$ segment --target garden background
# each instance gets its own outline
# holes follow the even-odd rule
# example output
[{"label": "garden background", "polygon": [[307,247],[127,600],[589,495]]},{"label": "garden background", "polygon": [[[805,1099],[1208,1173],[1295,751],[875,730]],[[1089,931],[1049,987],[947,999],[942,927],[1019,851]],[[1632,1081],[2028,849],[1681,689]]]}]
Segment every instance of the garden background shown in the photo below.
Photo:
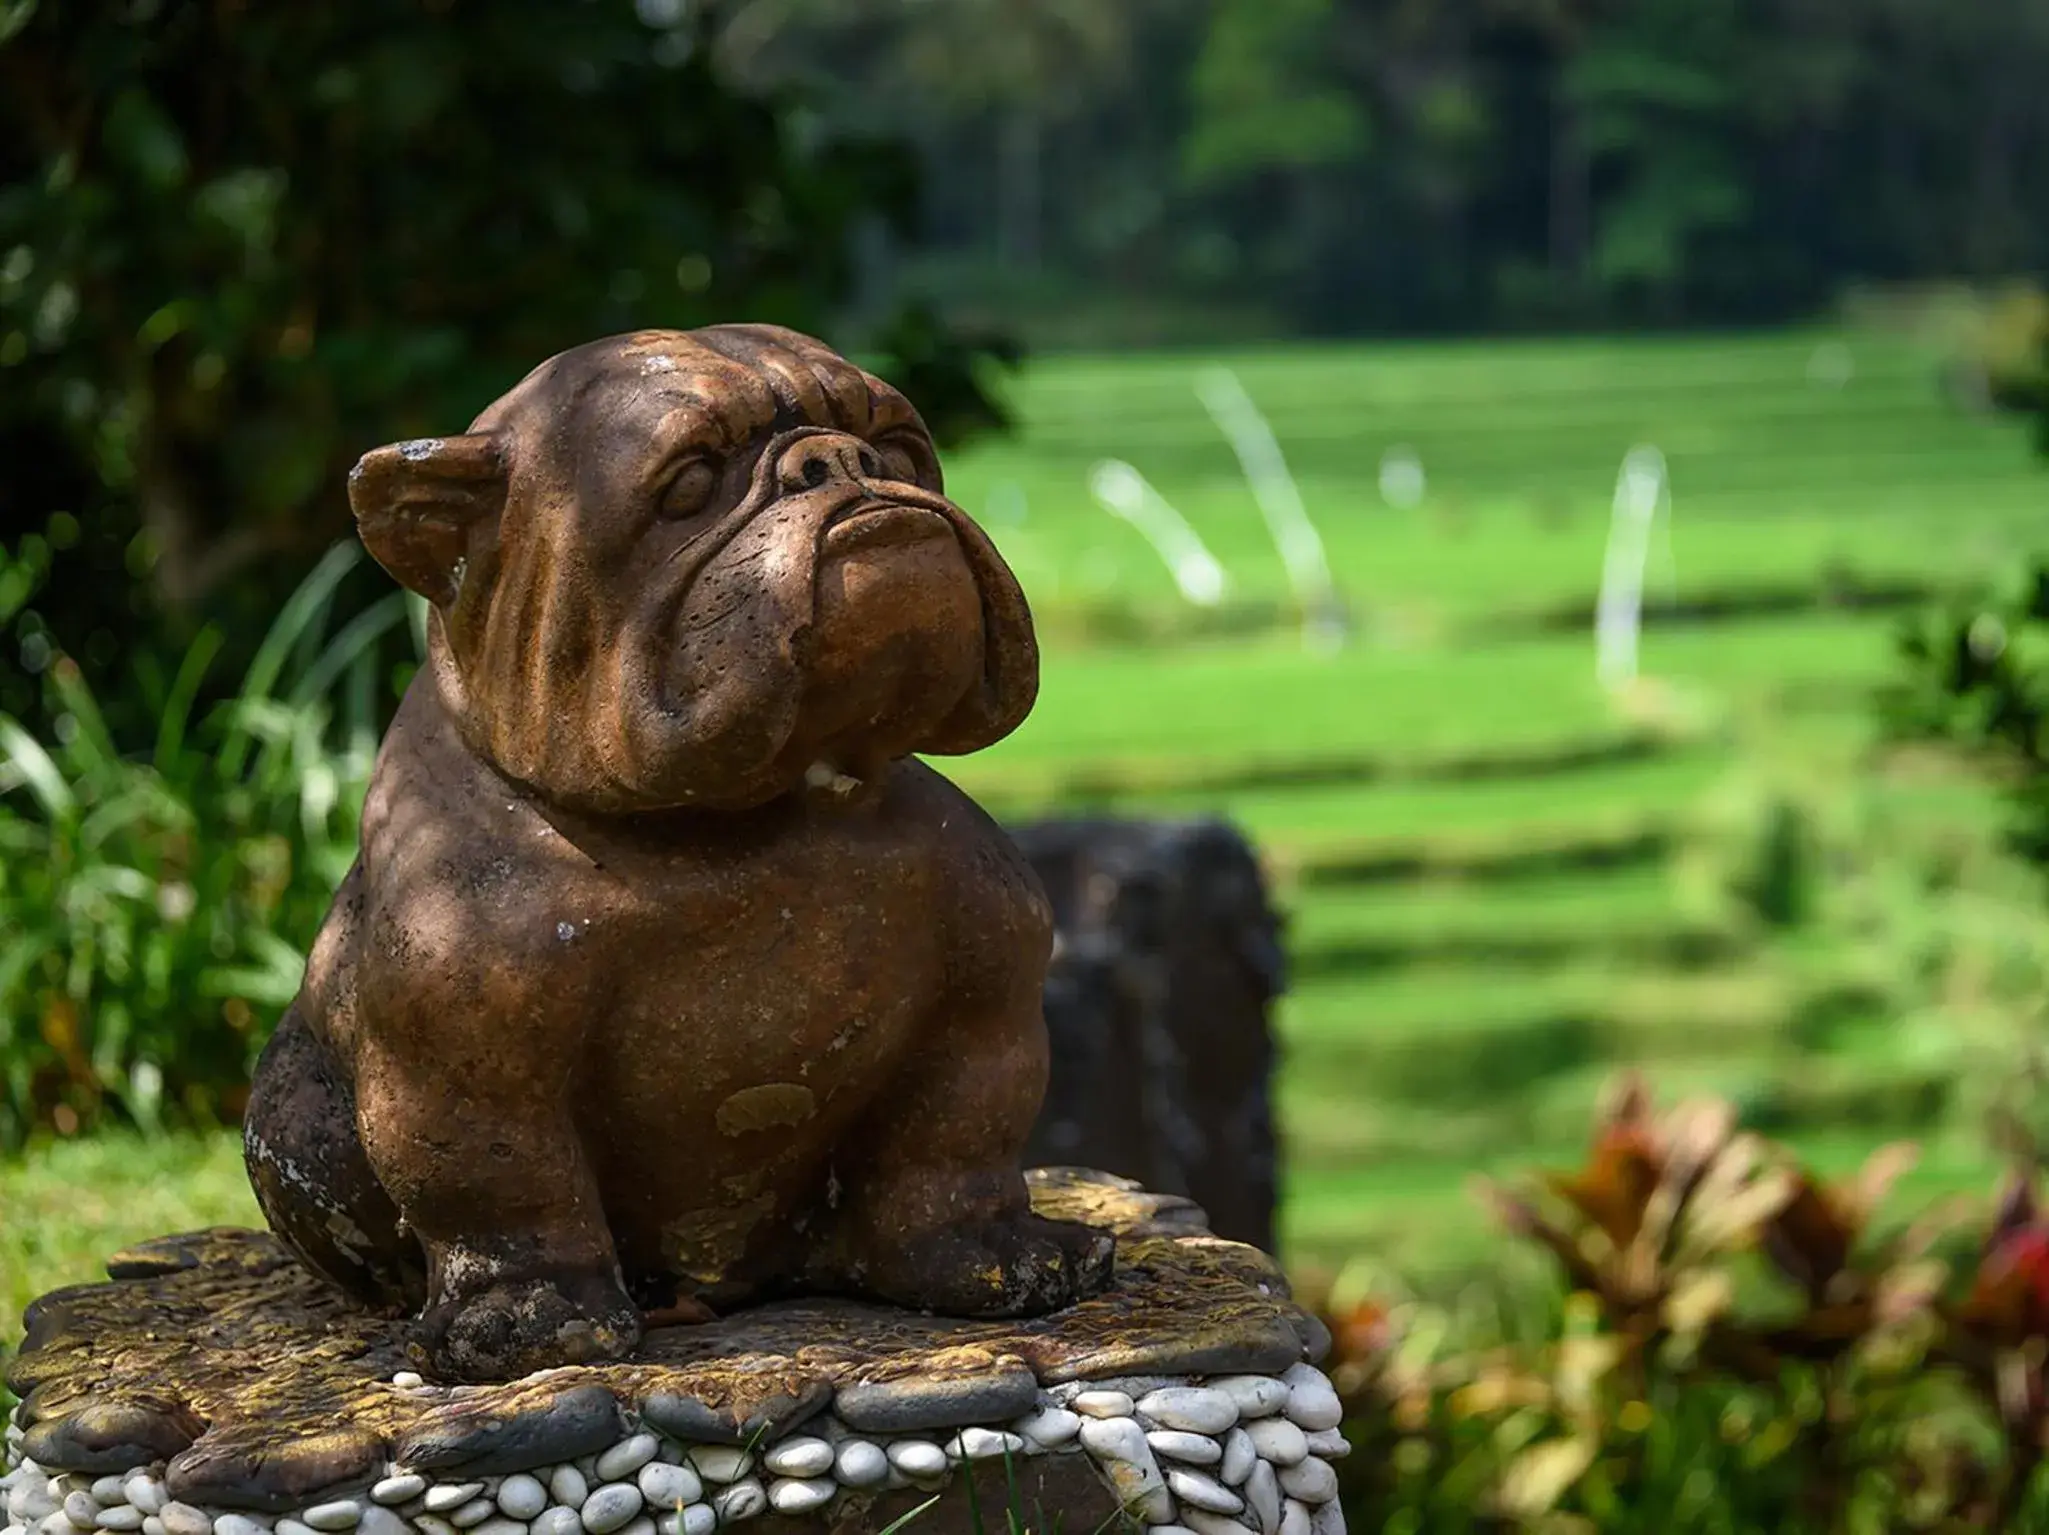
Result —
[{"label": "garden background", "polygon": [[[2049,483],[2026,420],[2047,420],[2049,10],[2034,0],[1207,0],[774,0],[238,6],[0,4],[0,1346],[25,1302],[142,1234],[253,1216],[232,1131],[241,1086],[352,848],[370,752],[415,660],[419,618],[348,541],[343,474],[369,446],[458,425],[549,351],[625,327],[768,318],[824,334],[909,390],[948,446],[948,487],[993,533],[1031,597],[1047,651],[1041,704],[1013,739],[945,770],[1007,820],[1077,809],[1229,817],[1258,846],[1287,917],[1291,988],[1279,1008],[1284,1255],[1335,1320],[1376,1473],[1356,1488],[1358,1526],[1757,1527],[2009,1518],[2041,1445],[2043,1316],[1997,1306],[2013,1255],[1977,1253],[2001,1173],[2031,1166],[2044,1107],[2043,671]],[[1780,1181],[1643,1294],[1504,1243],[1529,1212],[1469,1196],[1472,1175],[1577,1163],[1617,1067],[1727,1107]],[[1806,1283],[1785,1258],[1797,1200],[1903,1138],[1918,1146],[1877,1227],[1971,1196],[1943,1285],[1885,1289],[1907,1255],[1864,1250],[1867,1309],[1832,1354],[1771,1334],[1769,1371],[1701,1364],[1700,1332]],[[1670,1171],[1671,1137],[1609,1129],[1573,1193],[1624,1250],[1601,1187],[1646,1192]],[[1904,1358],[1948,1360],[1943,1409],[1869,1385]],[[2028,1360],[2017,1407],[1964,1337]],[[1731,1275],[1705,1323],[1666,1304]]]}]

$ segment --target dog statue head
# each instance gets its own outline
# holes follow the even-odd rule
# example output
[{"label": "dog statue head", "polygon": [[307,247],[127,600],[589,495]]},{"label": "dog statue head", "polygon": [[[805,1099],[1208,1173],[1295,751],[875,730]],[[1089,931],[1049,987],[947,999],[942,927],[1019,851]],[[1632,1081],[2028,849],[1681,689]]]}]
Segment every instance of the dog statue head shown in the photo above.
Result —
[{"label": "dog statue head", "polygon": [[936,453],[919,415],[901,394],[813,339],[775,326],[723,325],[691,332],[642,331],[579,346],[544,363],[478,417],[467,435],[399,443],[369,452],[350,475],[350,497],[364,543],[385,570],[431,603],[429,668],[463,739],[501,771],[552,802],[595,814],[752,808],[799,789],[850,794],[906,753],[964,754],[1003,738],[1023,720],[1037,695],[1038,657],[1029,611],[1018,583],[982,531],[944,493]]}]

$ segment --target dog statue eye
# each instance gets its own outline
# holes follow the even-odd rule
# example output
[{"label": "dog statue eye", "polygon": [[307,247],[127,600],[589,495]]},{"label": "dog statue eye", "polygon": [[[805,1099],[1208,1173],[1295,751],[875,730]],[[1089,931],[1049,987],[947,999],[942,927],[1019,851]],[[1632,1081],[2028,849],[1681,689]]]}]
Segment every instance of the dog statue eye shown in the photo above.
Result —
[{"label": "dog statue eye", "polygon": [[715,465],[707,458],[690,459],[673,475],[662,495],[659,514],[667,520],[682,520],[702,512],[710,502],[717,488],[719,476]]},{"label": "dog statue eye", "polygon": [[880,461],[880,478],[898,483],[919,484],[926,479],[926,467],[917,445],[902,435],[876,443],[873,450]]}]

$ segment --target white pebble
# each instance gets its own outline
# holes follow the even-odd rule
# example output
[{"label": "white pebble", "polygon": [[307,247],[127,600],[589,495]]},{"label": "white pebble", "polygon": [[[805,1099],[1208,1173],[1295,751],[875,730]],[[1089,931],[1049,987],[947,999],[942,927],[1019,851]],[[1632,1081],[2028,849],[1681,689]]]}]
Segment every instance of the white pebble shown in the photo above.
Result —
[{"label": "white pebble", "polygon": [[76,1535],[76,1528],[60,1509],[44,1518],[34,1527],[35,1535]]},{"label": "white pebble", "polygon": [[212,1535],[215,1522],[212,1517],[199,1508],[177,1501],[165,1503],[158,1516],[163,1521],[167,1535]]},{"label": "white pebble", "polygon": [[1282,1512],[1282,1497],[1274,1468],[1266,1461],[1257,1461],[1242,1490],[1245,1502],[1256,1518],[1262,1535],[1278,1535]]},{"label": "white pebble", "polygon": [[[823,1439],[811,1436],[797,1436],[782,1441],[767,1451],[763,1458],[765,1467],[776,1475],[801,1480],[816,1478],[828,1472],[834,1463],[833,1447]],[[771,1488],[770,1502],[775,1506],[774,1494]]]},{"label": "white pebble", "polygon": [[1343,1418],[1342,1405],[1328,1378],[1308,1364],[1297,1364],[1289,1369],[1282,1378],[1290,1388],[1286,1415],[1299,1426],[1310,1431],[1338,1428]]},{"label": "white pebble", "polygon": [[1309,1452],[1325,1459],[1343,1459],[1351,1453],[1351,1445],[1338,1430],[1324,1430],[1305,1436]]},{"label": "white pebble", "polygon": [[101,1509],[95,1521],[98,1529],[130,1535],[140,1530],[145,1517],[141,1510],[123,1503]]},{"label": "white pebble", "polygon": [[1156,1430],[1146,1434],[1147,1442],[1156,1453],[1171,1459],[1191,1464],[1206,1465],[1214,1464],[1222,1459],[1223,1451],[1219,1443],[1209,1436],[1177,1430]]},{"label": "white pebble", "polygon": [[409,1390],[424,1387],[426,1383],[422,1375],[414,1371],[402,1370],[394,1373],[391,1379],[391,1384],[398,1389]]},{"label": "white pebble", "polygon": [[87,1531],[95,1529],[100,1507],[87,1491],[78,1490],[70,1492],[65,1496],[62,1507],[63,1516],[77,1529]]},{"label": "white pebble", "polygon": [[451,1512],[466,1505],[476,1498],[483,1489],[483,1482],[464,1482],[433,1486],[425,1492],[425,1506],[428,1512],[440,1514]]},{"label": "white pebble", "polygon": [[1226,1437],[1223,1443],[1222,1463],[1219,1472],[1220,1477],[1226,1484],[1234,1487],[1242,1484],[1259,1458],[1252,1436],[1243,1428],[1234,1428]]},{"label": "white pebble", "polygon": [[761,1514],[767,1507],[766,1493],[758,1479],[748,1478],[738,1481],[721,1491],[712,1501],[712,1506],[720,1522],[732,1522],[747,1519]]},{"label": "white pebble", "polygon": [[961,1430],[947,1446],[949,1457],[961,1460],[975,1461],[1022,1453],[1026,1443],[1019,1435],[978,1427],[969,1427]]},{"label": "white pebble", "polygon": [[659,1535],[710,1535],[718,1528],[718,1515],[710,1504],[698,1503],[675,1513],[664,1515],[657,1523]]},{"label": "white pebble", "polygon": [[310,1527],[299,1520],[288,1518],[279,1518],[274,1527],[275,1535],[314,1535]]},{"label": "white pebble", "polygon": [[1310,1454],[1307,1438],[1299,1427],[1287,1419],[1267,1419],[1254,1422],[1245,1429],[1259,1455],[1281,1467],[1290,1467],[1301,1463]]},{"label": "white pebble", "polygon": [[576,1507],[557,1504],[545,1510],[533,1520],[530,1527],[532,1535],[584,1535],[581,1517]]},{"label": "white pebble", "polygon": [[1279,1529],[1279,1535],[1311,1535],[1311,1515],[1307,1506],[1298,1501],[1290,1499],[1285,1501]]},{"label": "white pebble", "polygon": [[146,1475],[136,1475],[129,1478],[124,1488],[127,1501],[147,1515],[159,1515],[169,1499],[161,1481]]},{"label": "white pebble", "polygon": [[573,1509],[578,1508],[587,1500],[590,1491],[585,1475],[572,1465],[565,1465],[555,1469],[549,1478],[550,1495],[558,1505],[563,1505]]},{"label": "white pebble", "polygon": [[628,1524],[619,1535],[657,1535],[657,1525],[651,1517],[644,1515]]},{"label": "white pebble", "polygon": [[429,1535],[460,1535],[456,1528],[444,1515],[422,1512],[412,1515],[413,1526]]},{"label": "white pebble", "polygon": [[779,1513],[793,1515],[807,1513],[826,1506],[838,1492],[837,1484],[829,1478],[779,1478],[769,1484],[767,1494],[769,1505]]},{"label": "white pebble", "polygon": [[1229,1396],[1237,1407],[1242,1419],[1262,1418],[1281,1412],[1290,1400],[1290,1387],[1285,1381],[1271,1376],[1240,1375],[1211,1380],[1210,1387]]},{"label": "white pebble", "polygon": [[1181,1519],[1197,1535],[1247,1535],[1246,1527],[1236,1519],[1195,1507],[1184,1507],[1180,1515]]},{"label": "white pebble", "polygon": [[365,1509],[363,1519],[358,1528],[358,1535],[412,1535],[412,1529],[402,1517],[392,1510],[373,1503]]},{"label": "white pebble", "polygon": [[1083,1424],[1079,1432],[1079,1437],[1084,1447],[1097,1458],[1146,1463],[1154,1459],[1143,1430],[1130,1418],[1094,1419]]},{"label": "white pebble", "polygon": [[[17,1527],[37,1524],[58,1511],[59,1501],[52,1493],[46,1480],[32,1484],[24,1480],[8,1492],[6,1506],[9,1517]],[[207,1535],[203,1530],[189,1535]]]},{"label": "white pebble", "polygon": [[1279,1473],[1280,1486],[1289,1496],[1311,1505],[1320,1505],[1335,1499],[1338,1489],[1336,1472],[1323,1460],[1310,1458]]},{"label": "white pebble", "polygon": [[1136,1404],[1136,1412],[1164,1427],[1211,1435],[1223,1434],[1238,1422],[1238,1409],[1230,1397],[1219,1391],[1196,1387],[1171,1387],[1149,1393]]},{"label": "white pebble", "polygon": [[1043,1449],[1055,1448],[1074,1439],[1079,1432],[1081,1420],[1076,1413],[1057,1407],[1048,1407],[1020,1419],[1013,1426],[1015,1431],[1031,1443]]},{"label": "white pebble", "polygon": [[1346,1535],[1346,1519],[1341,1502],[1334,1500],[1311,1510],[1311,1535]]},{"label": "white pebble", "polygon": [[95,1501],[104,1507],[110,1507],[126,1501],[124,1477],[109,1475],[93,1479],[88,1489]]},{"label": "white pebble", "polygon": [[602,1453],[596,1461],[596,1472],[599,1479],[606,1482],[618,1481],[629,1477],[655,1458],[659,1445],[656,1436],[643,1432],[632,1436]]},{"label": "white pebble", "polygon": [[1171,1492],[1186,1505],[1222,1514],[1236,1514],[1244,1508],[1244,1499],[1213,1478],[1200,1473],[1176,1467],[1166,1470],[1165,1479]]},{"label": "white pebble", "polygon": [[361,1504],[354,1500],[337,1500],[310,1507],[303,1516],[303,1521],[316,1531],[336,1532],[354,1529],[361,1521],[363,1510]]},{"label": "white pebble", "polygon": [[1124,1392],[1111,1390],[1097,1390],[1080,1393],[1069,1404],[1073,1411],[1092,1418],[1129,1418],[1136,1408],[1132,1398]]},{"label": "white pebble", "polygon": [[497,1516],[496,1504],[488,1497],[480,1495],[447,1515],[448,1522],[459,1530],[472,1530]]},{"label": "white pebble", "polygon": [[[469,1535],[528,1535],[528,1525],[526,1521],[498,1515],[486,1520],[471,1531]],[[651,1523],[648,1535],[653,1535]]]},{"label": "white pebble", "polygon": [[1131,1418],[1093,1419],[1080,1430],[1081,1444],[1095,1457],[1123,1507],[1150,1523],[1164,1523],[1174,1517],[1174,1504],[1154,1455],[1137,1423]]},{"label": "white pebble", "polygon": [[722,1484],[737,1482],[748,1474],[753,1465],[753,1456],[743,1449],[728,1446],[696,1445],[688,1451],[686,1459],[704,1480]]},{"label": "white pebble", "polygon": [[524,1522],[532,1520],[549,1505],[549,1491],[533,1476],[523,1473],[506,1476],[498,1487],[495,1500],[499,1509],[508,1517]]},{"label": "white pebble", "polygon": [[637,1485],[621,1483],[602,1486],[592,1493],[581,1509],[582,1522],[589,1535],[609,1535],[622,1529],[641,1514],[645,1502]]},{"label": "white pebble", "polygon": [[891,1443],[886,1450],[890,1464],[907,1477],[915,1479],[929,1479],[943,1475],[949,1466],[946,1454],[938,1445],[923,1440],[904,1440]]},{"label": "white pebble", "polygon": [[155,1515],[146,1515],[143,1520],[142,1529],[143,1535],[167,1535],[162,1523],[161,1518]]},{"label": "white pebble", "polygon": [[697,1473],[687,1466],[655,1462],[641,1468],[636,1481],[648,1505],[659,1510],[673,1510],[699,1501],[703,1495],[702,1483]]},{"label": "white pebble", "polygon": [[838,1481],[852,1488],[867,1488],[880,1485],[888,1479],[890,1467],[886,1454],[878,1445],[862,1439],[848,1439],[839,1445],[835,1458],[834,1472]]},{"label": "white pebble", "polygon": [[[405,1504],[422,1495],[427,1487],[426,1479],[416,1474],[401,1474],[385,1478],[372,1485],[369,1495],[374,1503],[388,1507]],[[171,1535],[180,1535],[175,1529]]]}]

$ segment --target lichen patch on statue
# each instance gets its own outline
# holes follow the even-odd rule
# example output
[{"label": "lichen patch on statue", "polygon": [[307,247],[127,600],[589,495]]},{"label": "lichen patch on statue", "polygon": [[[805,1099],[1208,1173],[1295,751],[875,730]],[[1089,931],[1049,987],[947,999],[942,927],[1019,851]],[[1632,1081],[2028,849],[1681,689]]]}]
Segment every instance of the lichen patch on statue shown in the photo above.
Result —
[{"label": "lichen patch on statue", "polygon": [[302,1260],[366,1304],[417,1315],[417,1359],[442,1379],[487,1380],[630,1354],[649,1314],[716,1311],[788,1294],[842,1294],[958,1316],[1040,1315],[1099,1291],[1111,1277],[1106,1235],[1031,1213],[1018,1161],[1044,1092],[1047,1047],[1040,1007],[1051,919],[1037,880],[1001,830],[915,754],[971,753],[1014,730],[1036,697],[1038,657],[1025,599],[991,542],[947,496],[930,438],[908,400],[815,340],[768,326],[615,336],[551,358],[460,433],[369,452],[349,482],[363,542],[389,573],[430,602],[429,655],[388,733],[364,811],[362,847],[311,953],[304,984],[259,1066],[246,1127],[250,1171],[267,1220]]}]

